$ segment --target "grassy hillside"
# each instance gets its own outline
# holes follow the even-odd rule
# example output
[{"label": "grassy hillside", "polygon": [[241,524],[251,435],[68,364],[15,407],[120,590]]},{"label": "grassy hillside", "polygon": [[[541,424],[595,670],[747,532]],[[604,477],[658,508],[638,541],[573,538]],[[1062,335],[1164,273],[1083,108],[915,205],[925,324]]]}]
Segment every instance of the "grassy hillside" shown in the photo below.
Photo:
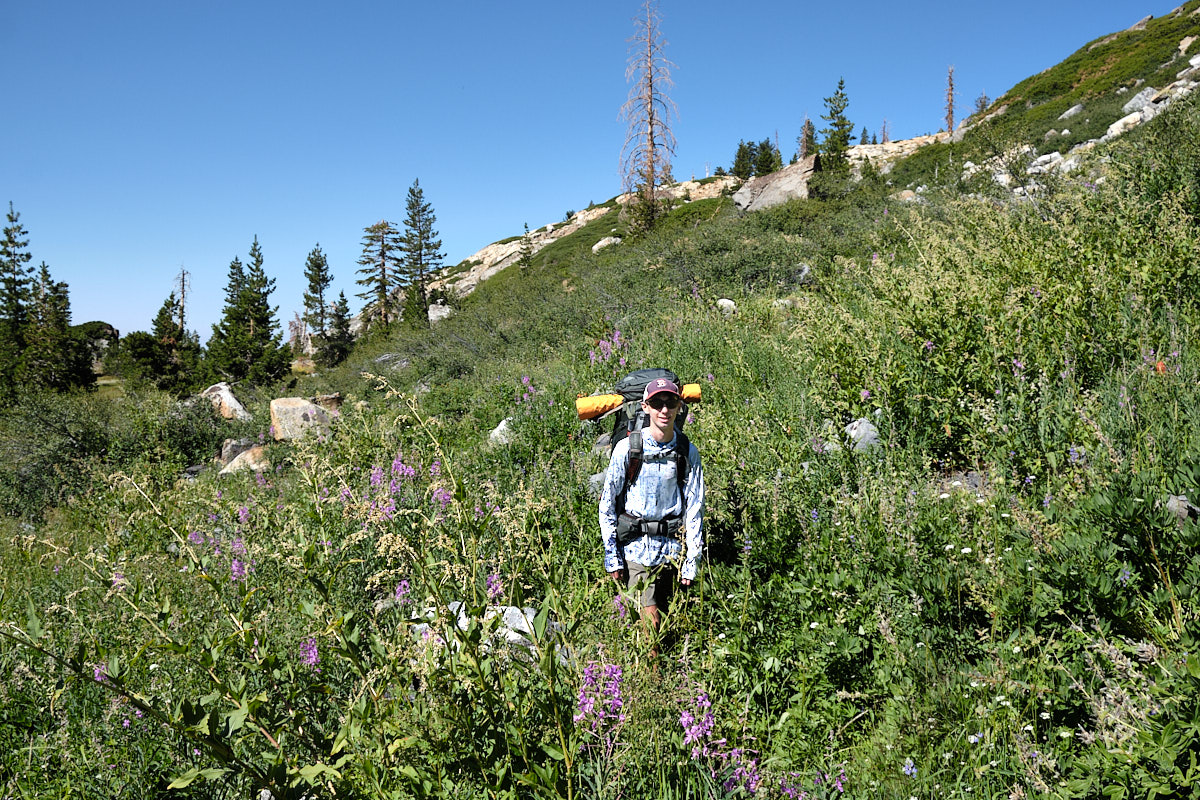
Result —
[{"label": "grassy hillside", "polygon": [[[680,206],[658,232],[591,254],[589,235],[542,250],[533,266],[488,280],[433,331],[404,330],[359,348],[343,369],[304,379],[291,393],[342,390],[348,403],[329,436],[267,447],[273,469],[258,476],[177,478],[181,456],[221,432],[149,397],[127,396],[110,429],[157,435],[159,458],[99,429],[125,449],[69,460],[92,398],[23,410],[25,424],[61,420],[55,447],[74,471],[55,484],[51,455],[39,456],[55,505],[45,519],[0,521],[0,785],[5,796],[248,797],[265,788],[276,797],[1026,797],[1179,797],[1200,795],[1199,525],[1172,496],[1200,497],[1200,356],[1193,346],[1200,307],[1200,106],[1183,103],[1101,154],[1085,178],[1048,188],[1036,204],[1002,204],[946,186],[923,204],[898,203],[880,178],[825,190],[826,197],[741,216],[723,199]],[[572,401],[646,365],[665,365],[704,388],[686,428],[704,457],[707,550],[698,584],[677,599],[655,662],[645,632],[605,575],[589,477],[605,466],[592,444],[605,425],[577,420]],[[529,646],[502,644],[496,606],[532,608]],[[862,417],[877,426],[883,446],[859,454],[838,433]],[[265,397],[249,399],[259,417],[241,433],[266,434]],[[6,447],[34,440],[5,419]],[[506,445],[488,441],[503,419],[513,435]],[[739,303],[733,317],[714,310],[721,296]]]}]

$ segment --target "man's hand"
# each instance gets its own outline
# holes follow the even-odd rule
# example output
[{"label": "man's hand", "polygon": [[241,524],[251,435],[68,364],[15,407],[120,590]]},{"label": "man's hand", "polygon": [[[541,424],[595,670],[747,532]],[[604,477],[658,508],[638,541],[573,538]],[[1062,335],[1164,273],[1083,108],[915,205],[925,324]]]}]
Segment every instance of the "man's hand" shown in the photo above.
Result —
[{"label": "man's hand", "polygon": [[624,569],[619,569],[609,573],[613,580],[619,583],[623,581],[622,580]]},{"label": "man's hand", "polygon": [[684,587],[692,585],[692,579],[682,578],[679,580]]}]

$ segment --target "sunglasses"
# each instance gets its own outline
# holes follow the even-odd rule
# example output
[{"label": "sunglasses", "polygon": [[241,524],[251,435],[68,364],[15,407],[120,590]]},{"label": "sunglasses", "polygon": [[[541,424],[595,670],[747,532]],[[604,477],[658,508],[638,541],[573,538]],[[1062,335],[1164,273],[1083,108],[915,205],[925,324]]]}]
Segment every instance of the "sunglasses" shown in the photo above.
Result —
[{"label": "sunglasses", "polygon": [[661,410],[665,408],[670,410],[674,410],[680,406],[681,402],[680,398],[675,396],[661,397],[663,396],[655,396],[648,400],[646,403],[656,410]]}]

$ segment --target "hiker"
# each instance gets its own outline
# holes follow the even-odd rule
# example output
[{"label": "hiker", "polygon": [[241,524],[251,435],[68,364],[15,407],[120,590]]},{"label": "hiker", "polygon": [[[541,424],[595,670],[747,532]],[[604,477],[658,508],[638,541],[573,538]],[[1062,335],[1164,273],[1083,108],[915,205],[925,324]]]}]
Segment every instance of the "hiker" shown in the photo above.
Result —
[{"label": "hiker", "polygon": [[[677,572],[680,583],[686,587],[695,580],[703,545],[704,481],[699,451],[675,425],[682,403],[680,387],[669,378],[659,377],[648,382],[642,396],[641,407],[647,418],[644,428],[619,441],[613,449],[599,504],[599,519],[605,554],[605,569],[617,583],[624,580],[628,589],[637,592],[642,611],[654,631],[660,627],[660,613],[667,610]],[[631,442],[640,435],[641,459],[630,458]],[[686,553],[678,533],[685,530]]]}]

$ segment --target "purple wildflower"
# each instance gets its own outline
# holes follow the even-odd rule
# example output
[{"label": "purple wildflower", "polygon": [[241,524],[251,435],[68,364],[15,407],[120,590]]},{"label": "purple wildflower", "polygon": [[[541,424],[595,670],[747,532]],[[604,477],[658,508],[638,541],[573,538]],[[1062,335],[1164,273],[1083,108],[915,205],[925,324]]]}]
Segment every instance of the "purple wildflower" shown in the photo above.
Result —
[{"label": "purple wildflower", "polygon": [[445,487],[440,487],[435,489],[432,495],[432,499],[436,502],[440,503],[442,510],[445,510],[452,500],[453,496]]},{"label": "purple wildflower", "polygon": [[250,570],[249,566],[244,562],[234,557],[231,562],[231,581],[235,583],[240,582],[245,580]]},{"label": "purple wildflower", "polygon": [[371,469],[370,476],[370,485],[373,487],[377,487],[381,485],[383,481],[383,471],[381,467],[375,466]]},{"label": "purple wildflower", "polygon": [[310,637],[301,643],[300,647],[301,657],[304,664],[311,667],[315,667],[319,664],[320,660],[317,643],[314,637]]},{"label": "purple wildflower", "polygon": [[197,531],[191,531],[188,536],[188,541],[195,545],[199,545],[204,543],[205,539],[204,535]]},{"label": "purple wildflower", "polygon": [[440,460],[435,459],[430,466],[429,471],[431,478],[437,478],[441,473],[441,464]]},{"label": "purple wildflower", "polygon": [[493,601],[502,595],[504,591],[501,578],[498,573],[494,573],[487,576],[486,580],[487,592],[489,601]]},{"label": "purple wildflower", "polygon": [[918,769],[911,758],[907,758],[903,767],[903,773],[911,778],[915,778],[917,775]]},{"label": "purple wildflower", "polygon": [[865,401],[871,397],[871,393],[868,389],[863,389],[860,394],[861,401]]},{"label": "purple wildflower", "polygon": [[625,721],[621,684],[623,675],[621,667],[615,664],[600,665],[592,661],[585,668],[577,702],[577,712],[573,718],[575,724],[584,723],[593,734],[612,734],[611,730]]},{"label": "purple wildflower", "polygon": [[239,523],[246,524],[248,520],[249,516],[249,511],[248,507],[244,506],[240,506],[237,512]]},{"label": "purple wildflower", "polygon": [[405,579],[400,581],[396,587],[394,597],[395,601],[403,605],[411,602],[411,600],[407,597],[411,590],[409,581]]},{"label": "purple wildflower", "polygon": [[95,664],[93,667],[93,681],[103,683],[108,680],[108,675],[106,667],[104,664]]}]

